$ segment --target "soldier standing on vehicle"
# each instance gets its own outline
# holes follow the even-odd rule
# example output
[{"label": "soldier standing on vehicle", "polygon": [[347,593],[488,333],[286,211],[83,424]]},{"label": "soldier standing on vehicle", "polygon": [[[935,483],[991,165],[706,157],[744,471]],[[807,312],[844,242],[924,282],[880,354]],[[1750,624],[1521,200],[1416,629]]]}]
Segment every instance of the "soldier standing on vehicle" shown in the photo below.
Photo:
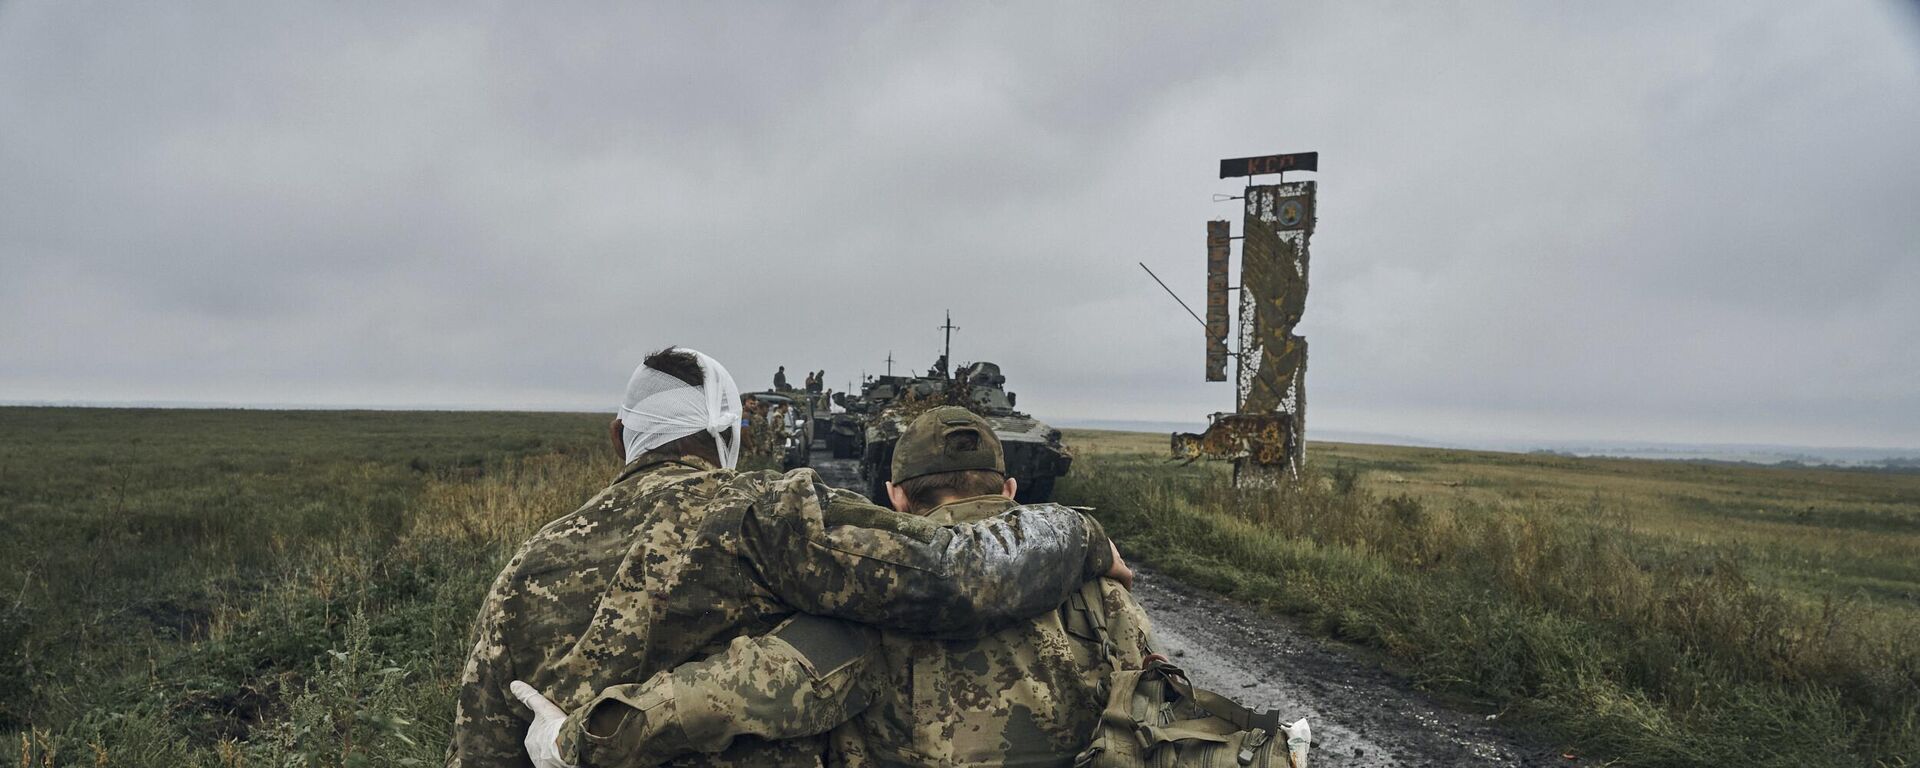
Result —
[{"label": "soldier standing on vehicle", "polygon": [[[553,751],[571,765],[649,767],[690,753],[719,753],[738,742],[799,738],[833,728],[834,765],[973,765],[1066,766],[1085,749],[1105,706],[1103,684],[1116,667],[1142,670],[1152,656],[1149,618],[1118,581],[1103,579],[1048,612],[983,638],[945,640],[877,630],[805,615],[765,636],[736,639],[724,653],[653,675],[647,682],[611,687],[559,725],[528,734],[530,748],[546,748],[549,731],[558,731]],[[895,506],[941,524],[981,523],[1015,511],[1016,480],[1006,477],[1003,451],[989,424],[963,407],[932,408],[911,422],[895,449],[889,493]],[[567,715],[526,690],[527,699],[550,725]]]},{"label": "soldier standing on vehicle", "polygon": [[774,377],[773,385],[775,390],[782,391],[789,389],[788,381],[784,370],[784,366],[779,366]]},{"label": "soldier standing on vehicle", "polygon": [[[1129,574],[1095,521],[1063,508],[1036,508],[996,520],[946,526],[880,509],[849,493],[826,488],[812,471],[736,473],[741,402],[732,379],[718,362],[696,351],[672,348],[650,355],[636,370],[610,434],[626,464],[611,485],[576,511],[546,525],[522,546],[496,580],[476,620],[474,646],[466,663],[448,766],[526,766],[530,757],[521,744],[535,713],[515,700],[509,683],[525,680],[566,707],[579,707],[608,685],[641,678],[723,650],[735,636],[766,634],[798,610],[890,626],[978,636],[1056,603],[1093,573]],[[722,764],[817,766],[822,750],[820,739],[773,742],[740,741],[724,754],[702,759]]]}]

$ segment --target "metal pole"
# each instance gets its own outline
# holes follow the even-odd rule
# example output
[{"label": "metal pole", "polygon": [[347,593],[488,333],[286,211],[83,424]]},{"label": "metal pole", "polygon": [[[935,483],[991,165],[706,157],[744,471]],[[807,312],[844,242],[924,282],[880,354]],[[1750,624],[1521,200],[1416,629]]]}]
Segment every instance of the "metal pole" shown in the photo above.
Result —
[{"label": "metal pole", "polygon": [[946,323],[942,327],[945,332],[944,352],[942,358],[944,362],[941,372],[942,376],[950,377],[952,368],[951,349],[951,332],[959,328],[952,326],[950,310],[946,310]]},{"label": "metal pole", "polygon": [[1198,322],[1204,327],[1206,327],[1206,322],[1177,296],[1155,273],[1142,262],[1138,264],[1173,298]]}]

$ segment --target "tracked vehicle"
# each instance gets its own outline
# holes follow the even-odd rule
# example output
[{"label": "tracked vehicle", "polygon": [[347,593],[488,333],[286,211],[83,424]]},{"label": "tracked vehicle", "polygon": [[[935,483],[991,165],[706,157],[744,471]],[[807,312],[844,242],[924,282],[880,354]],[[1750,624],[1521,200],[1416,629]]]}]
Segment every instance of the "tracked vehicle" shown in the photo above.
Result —
[{"label": "tracked vehicle", "polygon": [[911,377],[888,376],[871,377],[863,384],[860,393],[836,392],[831,395],[832,403],[841,407],[843,412],[830,414],[827,431],[822,434],[833,459],[858,458],[864,449],[866,425],[869,419],[899,395],[902,387]]},{"label": "tracked vehicle", "polygon": [[996,363],[978,362],[960,369],[955,379],[965,383],[964,389],[971,401],[971,408],[989,421],[1003,446],[1009,475],[1018,479],[1020,500],[1024,502],[1041,502],[1051,500],[1056,478],[1069,472],[1072,460],[1071,453],[1062,442],[1060,431],[1029,415],[1015,410],[1016,395],[1004,388],[1006,378]]},{"label": "tracked vehicle", "polygon": [[995,363],[981,362],[962,367],[953,378],[938,375],[939,365],[925,377],[888,377],[863,391],[864,428],[858,454],[861,459],[860,473],[870,499],[883,506],[890,504],[884,487],[891,478],[892,450],[906,424],[927,409],[942,405],[961,405],[983,416],[992,426],[1005,451],[1008,475],[1018,480],[1018,500],[1024,503],[1050,501],[1056,479],[1071,467],[1071,454],[1060,440],[1060,431],[1014,408],[1015,394],[1005,391],[1005,377]]}]

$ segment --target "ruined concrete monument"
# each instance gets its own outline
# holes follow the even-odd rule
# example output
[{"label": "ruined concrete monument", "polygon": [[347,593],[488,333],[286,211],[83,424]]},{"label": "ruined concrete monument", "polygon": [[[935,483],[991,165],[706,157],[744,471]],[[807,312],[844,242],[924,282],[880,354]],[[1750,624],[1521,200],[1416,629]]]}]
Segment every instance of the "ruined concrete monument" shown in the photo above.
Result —
[{"label": "ruined concrete monument", "polygon": [[[1315,183],[1308,181],[1246,186],[1244,195],[1240,281],[1238,288],[1227,286],[1229,221],[1208,221],[1207,272],[1206,381],[1225,381],[1225,358],[1237,357],[1235,412],[1214,414],[1207,432],[1174,434],[1171,446],[1176,457],[1233,460],[1236,487],[1267,487],[1298,476],[1304,460],[1306,340],[1293,332],[1303,313],[1308,284],[1309,244],[1315,221]],[[1317,152],[1221,161],[1221,178],[1317,169]],[[1239,290],[1237,353],[1226,350],[1228,291]]]}]

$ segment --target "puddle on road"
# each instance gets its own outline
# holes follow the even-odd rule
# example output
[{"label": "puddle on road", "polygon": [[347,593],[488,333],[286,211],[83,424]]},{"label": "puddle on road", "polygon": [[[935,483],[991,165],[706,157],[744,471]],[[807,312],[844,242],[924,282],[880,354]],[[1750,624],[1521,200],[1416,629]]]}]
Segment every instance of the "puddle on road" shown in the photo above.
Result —
[{"label": "puddle on road", "polygon": [[1315,737],[1311,765],[1348,768],[1379,768],[1413,766],[1575,766],[1579,763],[1561,759],[1558,750],[1521,746],[1486,723],[1483,716],[1444,708],[1430,701],[1394,676],[1327,647],[1322,641],[1304,635],[1280,619],[1197,592],[1149,571],[1142,571],[1133,592],[1154,621],[1155,634],[1175,663],[1187,671],[1196,685],[1218,692],[1255,710],[1278,709],[1285,720],[1309,717]]}]

